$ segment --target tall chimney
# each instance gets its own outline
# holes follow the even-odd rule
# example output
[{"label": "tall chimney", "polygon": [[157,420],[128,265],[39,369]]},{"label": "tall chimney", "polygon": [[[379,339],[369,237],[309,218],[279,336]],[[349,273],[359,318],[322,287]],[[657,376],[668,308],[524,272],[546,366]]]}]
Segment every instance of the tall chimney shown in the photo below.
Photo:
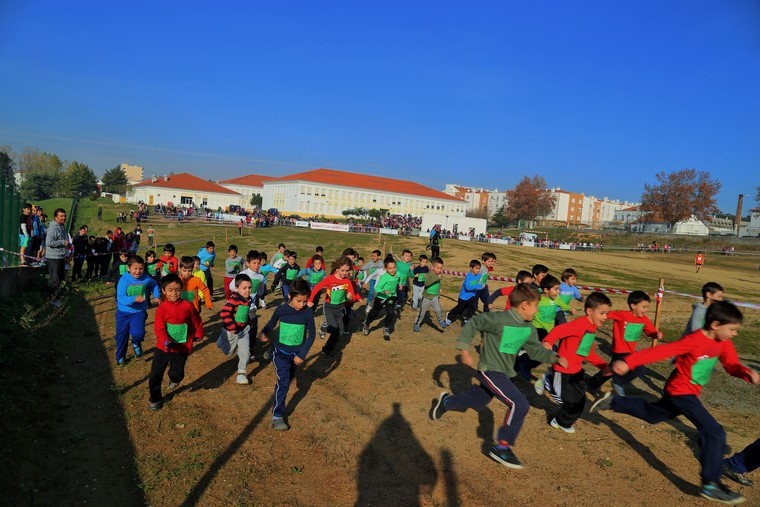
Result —
[{"label": "tall chimney", "polygon": [[739,236],[741,224],[742,209],[744,194],[739,194],[738,198],[736,214],[734,220],[734,226],[736,235]]}]

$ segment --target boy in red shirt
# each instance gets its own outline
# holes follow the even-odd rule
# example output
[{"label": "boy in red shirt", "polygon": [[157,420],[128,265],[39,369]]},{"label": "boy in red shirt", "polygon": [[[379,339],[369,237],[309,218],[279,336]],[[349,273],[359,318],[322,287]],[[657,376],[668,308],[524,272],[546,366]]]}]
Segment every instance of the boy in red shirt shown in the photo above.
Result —
[{"label": "boy in red shirt", "polygon": [[502,296],[507,296],[507,301],[505,306],[505,310],[509,310],[511,307],[509,299],[509,296],[516,286],[522,283],[532,284],[534,280],[533,275],[529,272],[525,270],[520,270],[517,274],[515,280],[516,282],[514,286],[505,287],[498,289],[491,294],[489,300],[491,307],[496,299]]},{"label": "boy in red shirt", "polygon": [[704,256],[702,252],[698,251],[695,257],[696,273],[700,273],[699,272],[704,262]]},{"label": "boy in red shirt", "polygon": [[557,351],[560,357],[567,359],[567,366],[555,365],[552,386],[554,392],[561,400],[562,406],[558,414],[550,421],[551,426],[569,433],[575,433],[574,424],[580,417],[585,407],[587,389],[598,389],[594,376],[588,379],[583,367],[583,362],[587,361],[603,371],[605,375],[612,375],[607,362],[593,351],[597,328],[606,320],[612,301],[604,294],[597,291],[588,296],[584,304],[585,317],[580,317],[570,322],[554,327],[542,342],[548,350],[559,342]]},{"label": "boy in red shirt", "polygon": [[162,278],[160,286],[164,299],[156,310],[154,326],[156,338],[156,347],[149,376],[150,410],[160,410],[163,405],[163,397],[161,387],[165,370],[169,367],[170,390],[174,389],[184,379],[184,368],[188,357],[192,351],[193,342],[201,340],[204,332],[202,322],[192,303],[185,300],[181,297],[183,282],[177,274],[170,274]]},{"label": "boy in red shirt", "polygon": [[760,384],[760,374],[740,363],[731,339],[737,334],[743,320],[740,310],[729,302],[717,301],[708,308],[703,328],[685,336],[678,341],[634,353],[623,360],[613,361],[612,370],[619,375],[624,375],[639,366],[675,357],[675,368],[666,382],[663,396],[658,402],[649,402],[640,397],[606,395],[591,407],[591,411],[611,408],[616,412],[632,415],[651,424],[662,422],[683,414],[698,430],[700,439],[699,457],[702,468],[701,472],[702,488],[700,495],[707,499],[735,505],[744,501],[744,497],[730,489],[719,481],[723,470],[723,455],[726,439],[725,432],[722,427],[704,407],[699,398],[702,388],[708,381],[718,360],[729,374],[754,384]]},{"label": "boy in red shirt", "polygon": [[178,270],[178,260],[175,254],[175,247],[169,243],[164,246],[163,254],[155,267],[159,270],[160,276],[164,276],[170,274],[170,273],[177,274]]},{"label": "boy in red shirt", "polygon": [[[612,361],[623,360],[636,351],[637,345],[643,333],[653,339],[662,340],[663,334],[652,323],[646,315],[649,309],[651,301],[650,297],[643,291],[634,291],[629,294],[627,301],[630,311],[612,311],[607,314],[608,320],[613,320]],[[625,396],[624,387],[639,376],[642,368],[639,367],[622,376],[612,375],[612,386],[616,395]],[[599,373],[595,377],[595,385],[600,386],[610,378]],[[598,395],[598,391],[591,393]]]}]

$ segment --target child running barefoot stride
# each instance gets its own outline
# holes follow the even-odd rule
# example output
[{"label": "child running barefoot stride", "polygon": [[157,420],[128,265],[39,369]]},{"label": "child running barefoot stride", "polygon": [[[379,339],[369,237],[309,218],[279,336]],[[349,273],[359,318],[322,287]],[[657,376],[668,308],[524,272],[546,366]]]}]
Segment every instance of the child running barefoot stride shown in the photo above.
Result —
[{"label": "child running barefoot stride", "polygon": [[160,410],[163,405],[163,398],[161,386],[167,365],[169,369],[168,375],[170,380],[169,390],[175,389],[184,378],[184,369],[188,357],[192,352],[193,343],[201,340],[204,333],[203,325],[200,317],[193,304],[182,298],[183,282],[178,275],[170,274],[161,279],[161,290],[164,300],[158,307],[156,311],[154,327],[156,338],[156,345],[149,377],[150,410]]},{"label": "child running barefoot stride", "polygon": [[536,331],[530,323],[537,309],[539,295],[536,289],[526,284],[520,284],[510,293],[511,310],[504,312],[487,312],[474,317],[461,331],[457,344],[463,364],[473,366],[473,361],[469,349],[475,336],[481,336],[480,359],[478,366],[478,374],[481,384],[455,396],[448,392],[441,393],[429,416],[437,421],[447,411],[463,412],[470,408],[481,411],[495,397],[507,406],[508,413],[498,431],[497,439],[488,456],[510,468],[520,469],[524,467],[512,450],[529,409],[528,399],[520,392],[510,379],[516,375],[514,368],[515,358],[522,347],[536,359],[548,363],[556,363],[567,368],[568,361],[542,346],[538,339]]},{"label": "child running barefoot stride", "polygon": [[[288,295],[288,303],[277,307],[267,325],[263,328],[259,337],[260,341],[271,341],[272,355],[277,380],[274,393],[274,404],[272,412],[272,428],[277,431],[284,431],[290,429],[285,419],[285,402],[289,387],[297,367],[303,364],[312,345],[316,334],[312,309],[306,306],[311,292],[307,281],[296,279],[290,285]],[[278,333],[273,334],[271,340],[266,337],[271,334],[279,321],[279,328]]]},{"label": "child running barefoot stride", "polygon": [[736,350],[731,340],[739,332],[743,319],[741,311],[730,302],[712,302],[707,311],[703,328],[685,336],[678,341],[637,352],[621,360],[613,362],[612,369],[618,375],[624,375],[637,367],[675,357],[675,368],[666,382],[663,397],[655,403],[635,396],[615,396],[610,392],[591,407],[591,412],[610,408],[615,412],[628,414],[653,424],[665,421],[683,415],[698,429],[700,439],[699,460],[701,464],[702,497],[725,504],[735,505],[744,501],[744,496],[731,490],[719,480],[724,470],[723,454],[726,441],[726,432],[701,403],[700,398],[701,390],[707,384],[718,360],[729,374],[753,384],[760,384],[760,374],[740,363]]}]

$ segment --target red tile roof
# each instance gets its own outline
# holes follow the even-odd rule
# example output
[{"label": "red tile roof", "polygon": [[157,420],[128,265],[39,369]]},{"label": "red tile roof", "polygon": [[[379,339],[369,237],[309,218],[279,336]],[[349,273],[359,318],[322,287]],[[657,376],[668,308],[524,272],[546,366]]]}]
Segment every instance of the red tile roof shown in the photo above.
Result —
[{"label": "red tile roof", "polygon": [[302,181],[371,190],[395,193],[453,201],[464,204],[463,200],[425,186],[415,182],[388,178],[378,176],[340,171],[323,168],[313,170],[270,179],[265,182],[286,181]]},{"label": "red tile roof", "polygon": [[273,177],[254,174],[250,174],[244,176],[228,179],[220,182],[220,184],[231,184],[247,186],[258,187],[263,187],[263,180],[275,179]]},{"label": "red tile roof", "polygon": [[209,192],[229,194],[240,195],[239,193],[226,188],[214,183],[195,176],[188,173],[181,173],[168,176],[168,181],[165,181],[163,176],[158,177],[154,183],[150,178],[139,183],[132,186],[134,187],[149,187],[172,188],[204,192]]}]

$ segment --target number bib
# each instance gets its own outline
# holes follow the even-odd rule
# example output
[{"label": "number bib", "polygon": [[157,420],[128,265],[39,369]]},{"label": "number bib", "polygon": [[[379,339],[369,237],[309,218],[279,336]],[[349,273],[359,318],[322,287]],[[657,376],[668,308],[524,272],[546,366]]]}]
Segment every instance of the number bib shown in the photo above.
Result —
[{"label": "number bib", "polygon": [[309,276],[309,283],[313,286],[319,283],[325,277],[325,273],[324,271],[320,271],[318,272],[312,272]]},{"label": "number bib", "polygon": [[644,323],[626,323],[624,334],[624,341],[629,342],[634,342],[639,340],[644,327]]},{"label": "number bib", "polygon": [[405,284],[409,275],[410,269],[409,265],[403,262],[399,262],[397,265],[397,276],[401,285]]},{"label": "number bib", "polygon": [[191,303],[194,303],[195,299],[194,297],[196,292],[197,291],[181,291],[181,299],[185,300]]},{"label": "number bib", "polygon": [[251,294],[254,295],[258,293],[258,290],[261,282],[262,281],[257,278],[251,278],[252,287]]},{"label": "number bib", "polygon": [[588,356],[590,352],[596,336],[595,333],[588,333],[587,331],[584,335],[576,351],[576,354],[584,357]]},{"label": "number bib", "polygon": [[531,326],[524,326],[520,327],[512,326],[504,326],[503,329],[499,350],[502,353],[513,355],[518,353],[519,351],[530,336],[532,331]]},{"label": "number bib", "polygon": [[569,305],[573,298],[574,297],[570,294],[560,294],[558,297],[564,304]]},{"label": "number bib", "polygon": [[435,283],[434,284],[427,287],[427,291],[429,294],[436,295],[439,293],[441,285],[440,281],[439,281]]},{"label": "number bib", "polygon": [[287,269],[285,275],[286,279],[290,281],[294,280],[297,276],[298,270],[294,269]]},{"label": "number bib", "polygon": [[241,304],[237,306],[234,320],[238,323],[247,323],[249,319],[249,306]]},{"label": "number bib", "polygon": [[157,264],[152,264],[147,266],[147,270],[149,275],[151,276],[155,276],[157,272]]},{"label": "number bib", "polygon": [[130,296],[140,296],[145,297],[145,285],[128,285],[127,288],[127,295]]},{"label": "number bib", "polygon": [[481,274],[480,281],[478,282],[482,285],[486,285],[488,281],[489,273],[487,270],[485,273]]},{"label": "number bib", "polygon": [[713,357],[711,358],[699,359],[691,366],[691,383],[696,385],[705,386],[709,380],[714,369],[716,362],[718,361],[718,357]]},{"label": "number bib", "polygon": [[291,346],[297,346],[302,344],[304,340],[304,336],[305,324],[293,324],[284,322],[280,322],[279,337],[279,341],[282,345]]},{"label": "number bib", "polygon": [[126,272],[128,268],[128,266],[127,264],[123,264],[119,266],[119,274],[123,276]]},{"label": "number bib", "polygon": [[418,274],[418,281],[420,282],[424,282],[426,273],[422,272]]},{"label": "number bib", "polygon": [[173,324],[167,323],[167,332],[173,342],[178,343],[186,343],[188,338],[188,324]]},{"label": "number bib", "polygon": [[333,288],[330,292],[330,304],[341,304],[346,301],[347,291],[346,289],[337,288]]},{"label": "number bib", "polygon": [[553,304],[551,305],[539,306],[539,320],[542,322],[554,322],[556,317],[557,307]]}]

